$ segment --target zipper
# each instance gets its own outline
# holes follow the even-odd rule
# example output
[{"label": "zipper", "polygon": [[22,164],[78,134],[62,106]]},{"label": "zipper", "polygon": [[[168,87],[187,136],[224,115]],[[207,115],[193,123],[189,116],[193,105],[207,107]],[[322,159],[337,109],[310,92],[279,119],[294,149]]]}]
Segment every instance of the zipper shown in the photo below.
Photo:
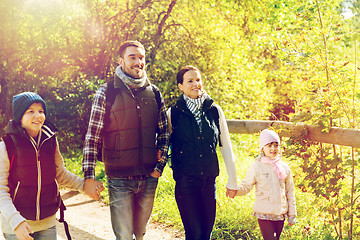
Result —
[{"label": "zipper", "polygon": [[14,202],[19,188],[20,186],[20,181],[18,181],[17,185],[14,192],[13,198],[13,202]]},{"label": "zipper", "polygon": [[[35,150],[36,154],[37,167],[38,177],[37,184],[38,182],[38,189],[36,199],[36,220],[40,220],[40,201],[41,185],[41,164],[39,158],[39,151],[41,147],[44,143],[45,142],[51,138],[47,138],[42,142],[40,144],[41,138],[41,131],[40,130],[38,138],[38,143],[36,144],[33,138],[30,139],[33,146]],[[37,144],[38,148],[36,146]]]},{"label": "zipper", "polygon": [[40,201],[41,185],[41,166],[39,158],[39,153],[37,149],[36,154],[37,162],[38,178],[38,189],[36,201],[36,210],[37,208],[36,215],[36,220],[40,220]]},{"label": "zipper", "polygon": [[143,145],[142,132],[141,111],[140,103],[138,98],[138,94],[139,94],[137,91],[137,96],[135,97],[137,113],[138,117],[138,121],[139,145],[139,167],[142,172],[143,169]]}]

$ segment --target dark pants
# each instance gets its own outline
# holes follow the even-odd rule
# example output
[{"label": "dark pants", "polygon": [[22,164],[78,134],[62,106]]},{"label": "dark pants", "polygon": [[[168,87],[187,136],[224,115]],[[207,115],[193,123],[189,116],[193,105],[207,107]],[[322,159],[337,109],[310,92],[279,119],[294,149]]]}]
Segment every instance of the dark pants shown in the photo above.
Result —
[{"label": "dark pants", "polygon": [[281,233],[283,229],[284,224],[284,220],[282,221],[278,221],[264,220],[258,219],[259,226],[264,240],[279,240],[280,238]]},{"label": "dark pants", "polygon": [[178,207],[184,227],[185,231],[186,240],[210,240],[216,214],[216,188],[215,177],[183,177],[179,179],[176,179],[175,196]]}]

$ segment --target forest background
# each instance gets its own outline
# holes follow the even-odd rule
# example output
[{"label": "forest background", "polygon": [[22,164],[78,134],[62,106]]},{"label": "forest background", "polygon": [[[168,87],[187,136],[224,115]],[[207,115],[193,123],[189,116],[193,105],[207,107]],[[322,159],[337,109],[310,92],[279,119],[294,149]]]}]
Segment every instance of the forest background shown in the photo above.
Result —
[{"label": "forest background", "polygon": [[[358,89],[360,18],[360,0],[354,0],[126,0],[1,0],[0,5],[0,136],[4,135],[4,129],[11,116],[11,104],[12,96],[22,91],[34,91],[41,95],[48,104],[49,120],[59,128],[60,145],[66,158],[67,167],[81,175],[81,162],[83,141],[87,128],[93,95],[101,84],[112,77],[116,67],[120,44],[126,40],[138,40],[145,45],[148,76],[160,89],[168,106],[175,102],[179,93],[174,79],[179,67],[190,64],[196,66],[202,71],[206,90],[223,109],[228,119],[279,120],[318,125],[325,133],[333,126],[358,129],[360,120],[358,108],[360,97]],[[297,225],[290,227],[286,226],[283,234],[285,239],[359,239],[360,234],[359,213],[359,151],[353,148],[307,141],[305,134],[298,138],[284,139],[283,154],[293,171],[298,205]],[[218,184],[218,210],[213,239],[257,239],[260,235],[256,220],[251,214],[254,194],[232,200],[224,198],[225,172],[223,165]],[[159,185],[153,219],[181,229],[181,221],[174,202],[171,169],[167,167]],[[232,134],[239,179],[243,177],[257,153],[257,136]],[[97,178],[104,179],[104,170],[99,162]]]}]

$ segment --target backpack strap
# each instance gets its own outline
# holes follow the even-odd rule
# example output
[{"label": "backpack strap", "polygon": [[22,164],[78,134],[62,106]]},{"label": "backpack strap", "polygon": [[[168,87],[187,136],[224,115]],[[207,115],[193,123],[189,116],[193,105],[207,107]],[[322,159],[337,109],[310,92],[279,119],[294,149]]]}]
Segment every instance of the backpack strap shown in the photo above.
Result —
[{"label": "backpack strap", "polygon": [[64,227],[66,235],[68,240],[71,240],[72,239],[70,234],[68,224],[64,219],[64,212],[66,209],[66,207],[62,199],[60,198],[61,201],[60,206],[60,219],[58,220],[59,222],[64,224]]},{"label": "backpack strap", "polygon": [[158,87],[154,86],[156,85],[151,85],[152,87],[152,89],[155,95],[155,99],[157,103],[158,108],[159,112],[162,106],[160,91],[159,91]]},{"label": "backpack strap", "polygon": [[171,122],[172,130],[174,130],[176,128],[180,113],[180,111],[176,105],[172,107],[171,108],[171,116],[170,114],[171,118]]},{"label": "backpack strap", "polygon": [[109,123],[110,119],[110,111],[111,107],[113,104],[115,100],[116,94],[114,86],[114,81],[113,79],[107,82],[107,86],[105,94],[105,98],[106,102],[104,120],[104,124],[105,124]]},{"label": "backpack strap", "polygon": [[217,128],[219,132],[218,141],[219,139],[219,146],[222,147],[222,143],[220,137],[221,133],[219,121],[219,113],[217,107],[213,106],[210,110],[214,120]]}]

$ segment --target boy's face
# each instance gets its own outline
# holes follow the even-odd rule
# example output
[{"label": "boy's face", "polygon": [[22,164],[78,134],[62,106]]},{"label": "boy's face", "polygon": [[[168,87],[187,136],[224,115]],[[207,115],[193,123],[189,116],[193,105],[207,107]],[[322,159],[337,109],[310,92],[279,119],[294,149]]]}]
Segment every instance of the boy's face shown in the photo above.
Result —
[{"label": "boy's face", "polygon": [[31,137],[36,137],[39,133],[44,123],[45,119],[45,113],[43,107],[41,103],[33,103],[25,112],[21,120],[21,124],[22,126],[27,132]]},{"label": "boy's face", "polygon": [[280,146],[277,142],[274,142],[270,143],[264,146],[263,149],[264,155],[269,158],[274,159],[280,152]]}]

